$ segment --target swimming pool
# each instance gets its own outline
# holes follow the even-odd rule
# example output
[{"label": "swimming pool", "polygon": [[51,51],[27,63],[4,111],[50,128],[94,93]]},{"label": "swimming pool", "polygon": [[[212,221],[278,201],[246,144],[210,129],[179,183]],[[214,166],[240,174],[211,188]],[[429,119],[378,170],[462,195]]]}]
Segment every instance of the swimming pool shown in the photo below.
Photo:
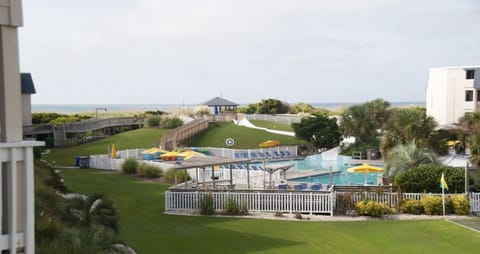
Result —
[{"label": "swimming pool", "polygon": [[[323,173],[329,172],[331,167],[331,171],[339,171],[339,172],[332,174],[332,183],[336,185],[363,185],[365,182],[369,184],[376,185],[378,184],[379,173],[353,173],[347,172],[348,168],[359,165],[350,163],[351,159],[348,157],[339,155],[334,159],[324,159],[322,153],[317,155],[308,156],[303,160],[293,160],[288,162],[294,165],[291,170],[313,170]],[[330,184],[330,173],[321,175],[291,179],[292,181],[314,183]],[[283,164],[287,163],[283,161],[281,162],[273,162],[268,164],[275,164],[279,163]],[[377,166],[384,167],[381,165],[374,165]]]}]

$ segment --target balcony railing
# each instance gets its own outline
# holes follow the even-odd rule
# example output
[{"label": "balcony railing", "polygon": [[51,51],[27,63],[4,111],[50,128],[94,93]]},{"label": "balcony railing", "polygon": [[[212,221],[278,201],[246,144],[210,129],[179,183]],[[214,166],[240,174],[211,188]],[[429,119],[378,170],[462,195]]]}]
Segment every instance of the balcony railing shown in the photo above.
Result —
[{"label": "balcony railing", "polygon": [[[10,250],[10,254],[20,252],[28,254],[34,253],[35,242],[34,227],[34,177],[33,154],[33,147],[38,146],[43,146],[44,142],[32,141],[21,141],[23,142],[0,143],[0,166],[2,173],[0,176],[0,195],[3,199],[0,203],[0,218],[2,218],[0,225],[0,253],[6,250]],[[7,183],[6,189],[1,185]],[[23,168],[23,174],[18,171]],[[8,214],[2,214],[5,210]],[[18,226],[23,224],[24,227]]]}]

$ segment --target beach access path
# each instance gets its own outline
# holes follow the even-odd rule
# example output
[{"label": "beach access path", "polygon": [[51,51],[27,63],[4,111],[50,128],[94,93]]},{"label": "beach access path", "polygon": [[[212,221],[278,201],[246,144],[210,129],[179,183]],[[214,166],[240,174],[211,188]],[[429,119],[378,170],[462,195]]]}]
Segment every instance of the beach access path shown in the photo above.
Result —
[{"label": "beach access path", "polygon": [[248,119],[245,118],[239,121],[234,120],[235,124],[236,124],[240,126],[244,126],[250,128],[265,130],[265,131],[277,134],[289,136],[295,136],[295,134],[294,132],[284,131],[274,130],[262,127],[255,126],[255,125],[251,123]]}]

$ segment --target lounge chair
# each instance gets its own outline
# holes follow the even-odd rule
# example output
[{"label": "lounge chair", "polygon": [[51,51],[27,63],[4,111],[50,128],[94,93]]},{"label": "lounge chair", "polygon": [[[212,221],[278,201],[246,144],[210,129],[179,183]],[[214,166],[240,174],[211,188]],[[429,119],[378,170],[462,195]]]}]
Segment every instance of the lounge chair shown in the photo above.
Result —
[{"label": "lounge chair", "polygon": [[288,188],[288,184],[279,184],[278,187],[279,190],[287,190]]},{"label": "lounge chair", "polygon": [[234,158],[239,159],[240,158],[240,154],[238,153],[234,153]]},{"label": "lounge chair", "polygon": [[274,152],[274,156],[280,158],[278,157],[282,157],[279,152],[275,151]]},{"label": "lounge chair", "polygon": [[304,190],[303,185],[301,184],[295,184],[294,186],[294,190],[301,190],[299,191]]},{"label": "lounge chair", "polygon": [[286,151],[285,152],[286,156],[288,157],[292,157],[292,155],[288,150]]},{"label": "lounge chair", "polygon": [[279,152],[282,158],[283,157],[288,157],[284,151],[279,151]]},{"label": "lounge chair", "polygon": [[314,183],[316,184],[312,184],[310,187],[312,191],[318,191],[322,190],[322,184],[318,183]]},{"label": "lounge chair", "polygon": [[268,151],[266,152],[265,153],[265,154],[267,158],[273,158],[273,157]]},{"label": "lounge chair", "polygon": [[250,155],[252,159],[257,159],[258,158],[256,153],[254,152],[250,152]]},{"label": "lounge chair", "polygon": [[248,159],[249,159],[248,153],[247,152],[243,152],[242,154],[243,158]]},{"label": "lounge chair", "polygon": [[258,152],[259,157],[261,158],[265,158],[267,156],[262,152]]}]

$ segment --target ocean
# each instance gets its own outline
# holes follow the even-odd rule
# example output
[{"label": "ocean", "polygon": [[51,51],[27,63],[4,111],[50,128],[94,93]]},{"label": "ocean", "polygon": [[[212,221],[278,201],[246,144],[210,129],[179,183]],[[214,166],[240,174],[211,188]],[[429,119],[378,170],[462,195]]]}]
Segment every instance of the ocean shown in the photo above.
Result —
[{"label": "ocean", "polygon": [[[98,108],[99,112],[104,112],[105,108],[109,113],[116,112],[132,112],[155,111],[157,110],[168,111],[180,109],[192,109],[198,104],[32,104],[32,112],[50,112],[66,114],[84,113],[89,112],[95,112]],[[317,108],[322,108],[332,110],[346,107],[357,104],[360,104],[364,102],[333,102],[329,103],[308,103]],[[413,102],[390,102],[392,106],[397,107],[420,106],[424,107],[426,102],[420,101],[415,101]],[[246,106],[250,103],[240,104],[240,107]]]}]

